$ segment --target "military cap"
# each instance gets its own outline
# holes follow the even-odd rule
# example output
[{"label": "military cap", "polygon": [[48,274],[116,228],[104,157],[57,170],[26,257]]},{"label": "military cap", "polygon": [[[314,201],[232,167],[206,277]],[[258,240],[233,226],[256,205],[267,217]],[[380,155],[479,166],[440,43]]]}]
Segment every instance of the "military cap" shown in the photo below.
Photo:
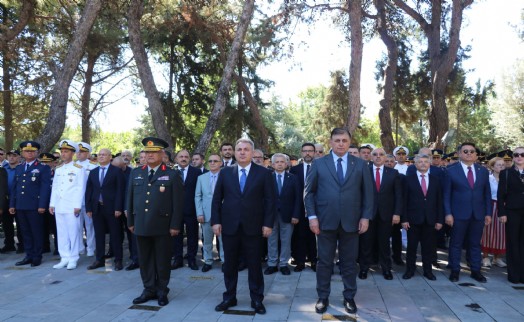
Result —
[{"label": "military cap", "polygon": [[376,148],[373,144],[369,143],[365,143],[361,145],[360,148],[367,148],[371,150],[374,150]]},{"label": "military cap", "polygon": [[20,156],[20,151],[18,150],[11,150],[7,152],[6,155],[14,154]]},{"label": "military cap", "polygon": [[159,138],[151,137],[147,137],[142,140],[142,144],[144,145],[144,151],[147,152],[157,152],[166,148],[169,146],[167,142]]},{"label": "military cap", "polygon": [[407,155],[409,155],[409,149],[406,147],[402,146],[398,146],[393,150],[393,154],[395,155],[399,152],[402,153],[402,152],[406,154]]},{"label": "military cap", "polygon": [[437,157],[441,158],[443,154],[443,151],[439,149],[435,149],[431,151],[433,157]]},{"label": "military cap", "polygon": [[51,162],[56,160],[57,159],[53,154],[49,153],[42,153],[39,155],[39,159],[43,162],[45,163],[47,162]]},{"label": "military cap", "polygon": [[25,141],[21,143],[20,142],[19,148],[20,146],[21,151],[36,151],[40,149],[40,144],[34,141]]},{"label": "military cap", "polygon": [[68,140],[61,140],[58,147],[60,150],[65,149],[70,150],[74,152],[78,152],[78,145],[74,141]]},{"label": "military cap", "polygon": [[507,161],[512,160],[513,152],[511,150],[508,149],[498,152],[498,157],[500,157],[504,159],[504,161]]},{"label": "military cap", "polygon": [[455,152],[454,153],[449,156],[451,156],[451,160],[457,160],[459,159],[458,154],[459,153]]},{"label": "military cap", "polygon": [[91,153],[92,151],[92,147],[88,144],[84,142],[78,142],[78,151],[81,152],[87,152]]},{"label": "military cap", "polygon": [[496,157],[498,157],[498,152],[494,152],[496,153],[493,153],[487,156],[487,160],[490,160]]}]

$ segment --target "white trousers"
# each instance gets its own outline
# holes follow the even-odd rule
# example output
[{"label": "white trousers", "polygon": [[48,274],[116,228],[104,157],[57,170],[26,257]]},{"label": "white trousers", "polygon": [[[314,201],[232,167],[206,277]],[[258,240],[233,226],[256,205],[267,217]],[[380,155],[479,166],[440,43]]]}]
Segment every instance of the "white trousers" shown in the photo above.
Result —
[{"label": "white trousers", "polygon": [[82,236],[82,229],[80,217],[76,217],[73,213],[55,213],[58,239],[58,250],[62,259],[70,262],[72,261],[76,262],[79,258],[80,246],[81,245],[79,236]]},{"label": "white trousers", "polygon": [[[80,216],[80,222],[81,233],[85,224],[86,237],[87,251],[88,254],[94,254],[96,247],[94,227],[92,218],[88,217],[85,208],[84,204],[81,209]],[[79,239],[80,244],[79,248],[80,252],[84,252],[83,235],[82,232],[79,236],[80,240]]]}]

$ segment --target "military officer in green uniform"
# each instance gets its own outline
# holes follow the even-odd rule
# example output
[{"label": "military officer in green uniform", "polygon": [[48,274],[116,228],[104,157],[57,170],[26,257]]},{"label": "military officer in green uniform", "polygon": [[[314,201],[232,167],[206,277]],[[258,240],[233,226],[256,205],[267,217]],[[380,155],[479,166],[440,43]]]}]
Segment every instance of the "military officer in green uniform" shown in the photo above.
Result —
[{"label": "military officer in green uniform", "polygon": [[142,140],[147,161],[146,165],[133,169],[131,173],[128,188],[126,212],[129,229],[136,235],[139,255],[140,272],[144,287],[143,293],[133,300],[133,304],[140,304],[157,298],[159,306],[165,306],[169,302],[167,296],[169,290],[167,286],[170,278],[171,236],[175,236],[180,232],[182,220],[183,198],[184,189],[181,177],[177,171],[170,168],[161,160],[168,145],[163,139],[148,137]]}]

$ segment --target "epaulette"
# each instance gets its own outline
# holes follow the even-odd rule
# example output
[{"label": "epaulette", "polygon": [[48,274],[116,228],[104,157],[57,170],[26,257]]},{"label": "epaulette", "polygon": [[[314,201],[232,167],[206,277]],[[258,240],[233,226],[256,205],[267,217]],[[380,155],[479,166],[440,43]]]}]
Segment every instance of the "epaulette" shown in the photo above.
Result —
[{"label": "epaulette", "polygon": [[143,165],[145,166],[142,166],[142,170],[145,170],[147,167],[147,165]]},{"label": "epaulette", "polygon": [[98,163],[93,161],[89,161],[89,163],[94,165],[98,165]]},{"label": "epaulette", "polygon": [[63,163],[58,165],[54,168],[57,169],[63,166],[64,164]]},{"label": "epaulette", "polygon": [[79,164],[76,163],[72,164],[76,167],[81,169],[82,167],[83,169],[83,166]]}]

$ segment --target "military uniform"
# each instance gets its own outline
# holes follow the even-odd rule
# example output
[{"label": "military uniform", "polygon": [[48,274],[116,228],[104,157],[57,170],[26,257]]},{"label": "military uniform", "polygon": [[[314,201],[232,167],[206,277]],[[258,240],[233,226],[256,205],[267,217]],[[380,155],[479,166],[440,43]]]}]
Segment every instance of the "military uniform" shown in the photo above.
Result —
[{"label": "military uniform", "polygon": [[[82,206],[79,218],[80,218],[81,227],[85,227],[86,233],[87,256],[93,256],[96,248],[94,227],[93,223],[93,219],[87,215],[85,207],[85,197],[82,202]],[[75,163],[80,165],[84,168],[86,172],[84,186],[84,192],[86,187],[87,181],[90,171],[98,167],[98,164],[88,159],[82,161],[75,161]],[[90,153],[92,149],[90,145],[83,142],[79,142],[78,147],[79,151],[88,152]],[[83,235],[81,234],[79,235],[80,241],[80,254],[85,252],[83,241]]]},{"label": "military uniform", "polygon": [[[184,188],[179,174],[162,162],[156,169],[151,169],[146,165],[132,170],[129,182],[126,203],[128,226],[133,227],[137,240],[141,278],[144,286],[144,291],[141,297],[134,300],[135,304],[142,303],[150,299],[166,297],[168,290],[167,286],[170,278],[171,239],[170,229],[180,230],[182,221],[183,200]],[[145,146],[145,151],[157,152],[166,147],[167,143],[159,139],[153,138],[146,138],[143,142]]]},{"label": "military uniform", "polygon": [[[58,255],[58,240],[56,232],[56,223],[54,215],[51,215],[47,207],[44,216],[44,226],[43,253],[50,252],[50,244],[49,235],[52,233],[54,236],[54,255]],[[51,185],[50,189],[52,188],[52,184],[54,176],[54,169],[51,163],[57,160],[57,159],[53,154],[49,153],[42,153],[39,157],[40,161],[51,167]]]},{"label": "military uniform", "polygon": [[[66,266],[69,270],[76,268],[81,246],[79,236],[82,232],[81,222],[78,214],[74,215],[74,209],[81,209],[84,198],[84,188],[86,172],[82,166],[72,162],[64,163],[56,168],[53,184],[50,203],[50,207],[54,209],[54,213],[56,220],[57,232],[60,237],[58,240],[58,248],[61,258],[61,262],[53,267],[56,268],[62,268]],[[76,145],[73,141],[63,140],[60,144],[60,149],[76,149]]]}]

